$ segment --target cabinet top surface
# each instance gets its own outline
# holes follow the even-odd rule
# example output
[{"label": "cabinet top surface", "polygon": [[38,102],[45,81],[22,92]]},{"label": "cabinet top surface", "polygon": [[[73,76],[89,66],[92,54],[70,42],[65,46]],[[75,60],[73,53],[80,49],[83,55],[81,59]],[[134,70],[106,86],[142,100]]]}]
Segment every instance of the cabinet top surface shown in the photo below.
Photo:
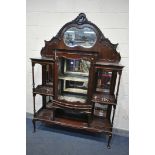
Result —
[{"label": "cabinet top surface", "polygon": [[[119,63],[115,63],[111,62],[113,63],[109,62],[97,61],[94,63],[96,66],[107,66],[116,67],[123,68],[124,66]],[[29,58],[33,61],[50,61],[54,62],[55,60],[53,58],[41,57],[38,57],[34,58]]]},{"label": "cabinet top surface", "polygon": [[34,60],[39,61],[54,61],[54,59],[53,58],[43,57],[38,57],[34,58],[30,58],[30,59],[36,61]]},{"label": "cabinet top surface", "polygon": [[98,61],[94,64],[96,65],[103,66],[111,66],[123,68],[124,66],[122,64],[118,63],[114,63],[106,62]]}]

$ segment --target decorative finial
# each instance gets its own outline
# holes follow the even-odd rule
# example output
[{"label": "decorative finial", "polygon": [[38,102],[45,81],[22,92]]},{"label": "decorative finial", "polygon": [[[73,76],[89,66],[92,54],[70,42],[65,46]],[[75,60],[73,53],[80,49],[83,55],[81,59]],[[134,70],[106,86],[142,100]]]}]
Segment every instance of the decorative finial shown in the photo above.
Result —
[{"label": "decorative finial", "polygon": [[79,25],[83,24],[89,20],[87,19],[85,14],[84,13],[80,13],[75,19],[74,21]]}]

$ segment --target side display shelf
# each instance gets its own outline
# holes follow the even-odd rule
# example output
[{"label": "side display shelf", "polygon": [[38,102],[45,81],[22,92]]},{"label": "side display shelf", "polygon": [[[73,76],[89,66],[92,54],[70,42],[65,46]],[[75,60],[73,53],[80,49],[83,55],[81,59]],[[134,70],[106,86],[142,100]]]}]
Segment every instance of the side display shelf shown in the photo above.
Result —
[{"label": "side display shelf", "polygon": [[34,94],[38,94],[48,96],[53,96],[53,86],[51,85],[52,86],[48,85],[39,85],[35,88],[33,88],[33,92]]}]

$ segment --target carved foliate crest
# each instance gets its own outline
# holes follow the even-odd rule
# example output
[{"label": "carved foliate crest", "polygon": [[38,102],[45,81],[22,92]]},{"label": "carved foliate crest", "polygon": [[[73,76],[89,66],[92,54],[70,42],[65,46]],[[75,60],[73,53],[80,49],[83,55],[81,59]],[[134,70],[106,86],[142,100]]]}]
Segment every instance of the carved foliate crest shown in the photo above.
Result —
[{"label": "carved foliate crest", "polygon": [[84,13],[80,13],[72,22],[74,22],[79,25],[83,24],[88,22],[88,19],[87,19],[85,14]]}]

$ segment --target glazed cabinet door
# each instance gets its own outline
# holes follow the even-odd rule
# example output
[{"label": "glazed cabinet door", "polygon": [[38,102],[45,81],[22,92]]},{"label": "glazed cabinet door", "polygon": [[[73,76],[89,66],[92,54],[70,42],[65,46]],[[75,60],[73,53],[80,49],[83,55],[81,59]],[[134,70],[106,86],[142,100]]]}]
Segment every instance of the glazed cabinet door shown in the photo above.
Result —
[{"label": "glazed cabinet door", "polygon": [[90,87],[91,87],[89,83],[92,81],[92,74],[90,70],[92,69],[92,64],[90,60],[78,56],[74,57],[63,57],[63,56],[58,58],[57,63],[55,66],[56,67],[55,71],[56,70],[55,74],[57,74],[56,81],[56,85],[57,99],[59,100],[63,100],[71,102],[79,102],[84,103],[88,102],[90,97],[88,96],[91,94],[90,91]]}]

